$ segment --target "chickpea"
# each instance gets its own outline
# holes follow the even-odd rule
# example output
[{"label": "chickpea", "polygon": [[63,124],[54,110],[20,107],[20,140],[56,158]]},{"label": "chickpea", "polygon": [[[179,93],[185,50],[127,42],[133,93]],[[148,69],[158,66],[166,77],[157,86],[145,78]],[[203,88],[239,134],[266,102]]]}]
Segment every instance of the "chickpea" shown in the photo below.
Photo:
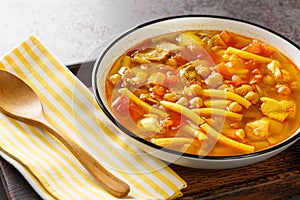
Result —
[{"label": "chickpea", "polygon": [[222,57],[223,60],[225,61],[229,61],[230,59],[230,55],[228,54],[224,54]]},{"label": "chickpea", "polygon": [[277,90],[278,93],[283,96],[287,96],[291,94],[291,90],[288,86],[284,85],[278,85],[276,86]]},{"label": "chickpea", "polygon": [[211,87],[216,88],[217,88],[223,84],[223,78],[221,74],[219,73],[214,73],[210,75],[209,75],[205,81],[205,83]]},{"label": "chickpea", "polygon": [[245,98],[253,104],[257,103],[259,99],[259,97],[257,93],[252,91],[249,91],[245,96]]},{"label": "chickpea", "polygon": [[109,77],[109,81],[114,85],[116,85],[121,78],[121,75],[119,74],[114,74]]},{"label": "chickpea", "polygon": [[177,66],[177,61],[173,58],[168,58],[170,59],[166,60],[165,64],[168,65],[173,66]]},{"label": "chickpea", "polygon": [[190,96],[192,96],[192,91],[190,87],[184,86],[184,87],[183,91],[185,95]]},{"label": "chickpea", "polygon": [[245,135],[246,137],[245,131],[242,129],[237,129],[239,130],[235,131],[235,134],[234,132],[235,137],[241,141],[244,141],[245,139]]},{"label": "chickpea", "polygon": [[274,78],[269,75],[266,75],[263,79],[263,83],[266,85],[270,85],[270,86],[274,85],[275,81]]},{"label": "chickpea", "polygon": [[252,87],[249,85],[243,84],[243,85],[237,88],[236,88],[235,92],[239,95],[241,96],[245,96],[249,91],[253,91]]},{"label": "chickpea", "polygon": [[189,103],[188,99],[184,97],[180,97],[177,101],[176,103],[183,106],[187,107],[189,104]]},{"label": "chickpea", "polygon": [[168,100],[166,101],[174,102],[178,100],[178,95],[174,93],[167,93],[163,95],[163,99]]},{"label": "chickpea", "polygon": [[204,104],[202,98],[199,97],[195,97],[193,98],[188,102],[190,103],[190,107],[194,108],[198,108],[203,107]]},{"label": "chickpea", "polygon": [[230,87],[228,84],[224,84],[219,87],[217,88],[220,90],[224,90]]},{"label": "chickpea", "polygon": [[195,67],[195,72],[196,70],[197,74],[199,74],[202,78],[203,79],[207,78],[210,74],[211,71],[209,70],[211,69],[206,66],[200,65]]},{"label": "chickpea", "polygon": [[241,105],[240,106],[237,102],[233,102],[228,105],[228,110],[232,112],[241,112],[243,109]]},{"label": "chickpea", "polygon": [[192,91],[193,91],[196,96],[200,96],[203,92],[203,91],[202,87],[198,84],[192,84],[190,87]]}]

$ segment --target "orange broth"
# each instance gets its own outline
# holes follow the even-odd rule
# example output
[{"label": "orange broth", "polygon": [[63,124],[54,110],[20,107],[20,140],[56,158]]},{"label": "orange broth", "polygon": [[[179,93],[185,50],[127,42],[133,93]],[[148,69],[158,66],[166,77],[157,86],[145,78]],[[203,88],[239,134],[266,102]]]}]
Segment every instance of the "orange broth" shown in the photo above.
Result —
[{"label": "orange broth", "polygon": [[281,142],[290,136],[299,128],[300,80],[299,68],[276,48],[256,39],[243,36],[227,31],[196,31],[192,30],[167,34],[148,39],[134,46],[117,59],[107,77],[106,86],[107,99],[114,115],[122,125],[137,135],[160,146],[182,152],[199,155],[225,156],[246,154],[262,150]]}]

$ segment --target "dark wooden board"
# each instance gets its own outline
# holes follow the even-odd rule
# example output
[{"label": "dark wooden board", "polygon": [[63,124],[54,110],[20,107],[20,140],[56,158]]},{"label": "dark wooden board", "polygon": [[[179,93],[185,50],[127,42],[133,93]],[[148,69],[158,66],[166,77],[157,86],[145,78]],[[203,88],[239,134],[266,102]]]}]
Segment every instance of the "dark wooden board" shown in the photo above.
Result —
[{"label": "dark wooden board", "polygon": [[1,157],[0,158],[0,174],[2,185],[2,194],[0,191],[0,199],[3,200],[17,200],[24,199],[37,200],[41,199],[39,196],[27,182],[24,178],[13,166],[8,163]]},{"label": "dark wooden board", "polygon": [[[284,199],[286,200],[291,199],[293,200],[300,199],[300,140],[281,153],[269,159],[249,166],[232,169],[220,170],[205,170],[189,168],[171,164],[170,167],[182,177],[187,182],[188,187],[182,191],[184,195],[180,199],[186,200],[193,199],[202,199],[213,200],[217,199],[228,200],[253,199],[257,200]],[[0,193],[0,200],[7,198],[10,200],[41,199],[16,169],[4,160],[0,158],[0,174],[2,182],[4,186],[6,196]],[[69,69],[75,74],[88,86],[90,86],[90,79],[94,62],[74,65],[69,66]]]},{"label": "dark wooden board", "polygon": [[188,187],[183,190],[184,196],[180,199],[222,199],[226,200],[243,199],[281,199],[290,197],[300,193],[300,140],[297,143],[281,153],[269,159],[249,166],[232,169],[222,170],[203,170],[188,168],[177,166],[171,166],[177,173],[187,181]]}]

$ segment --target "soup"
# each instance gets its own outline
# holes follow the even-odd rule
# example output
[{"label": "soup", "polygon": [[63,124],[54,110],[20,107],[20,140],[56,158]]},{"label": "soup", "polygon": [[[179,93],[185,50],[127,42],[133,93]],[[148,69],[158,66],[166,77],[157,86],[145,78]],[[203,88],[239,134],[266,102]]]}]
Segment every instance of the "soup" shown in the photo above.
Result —
[{"label": "soup", "polygon": [[299,126],[299,96],[300,73],[298,67],[277,49],[261,41],[226,31],[193,30],[166,34],[145,40],[123,53],[115,62],[106,78],[106,96],[113,113],[121,124],[136,135],[159,146],[180,152],[199,155],[222,156],[238,155],[256,152],[277,144],[289,137]]}]

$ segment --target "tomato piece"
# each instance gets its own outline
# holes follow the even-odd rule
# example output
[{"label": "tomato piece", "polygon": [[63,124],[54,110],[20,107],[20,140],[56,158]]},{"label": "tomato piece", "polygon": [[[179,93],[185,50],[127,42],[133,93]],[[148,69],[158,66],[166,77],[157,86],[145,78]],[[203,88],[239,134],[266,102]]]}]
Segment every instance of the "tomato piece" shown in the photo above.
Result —
[{"label": "tomato piece", "polygon": [[240,48],[239,45],[240,47],[240,43],[231,35],[232,34],[226,31],[223,31],[219,34],[222,39],[226,44],[227,46],[231,46],[236,48]]},{"label": "tomato piece", "polygon": [[271,46],[257,40],[253,40],[249,45],[243,48],[243,50],[248,52],[263,56],[268,57],[272,55],[276,50],[275,48],[271,47]]},{"label": "tomato piece", "polygon": [[215,63],[219,63],[222,62],[222,56],[220,55],[214,54],[216,53],[211,53],[210,56],[213,62],[213,66]]},{"label": "tomato piece", "polygon": [[251,71],[255,69],[259,68],[260,63],[258,61],[254,60],[249,60],[245,62],[245,64],[246,68],[250,70]]},{"label": "tomato piece", "polygon": [[238,87],[244,84],[245,82],[241,77],[237,75],[233,75],[232,77],[232,81],[230,82],[231,84],[232,85],[236,87]]},{"label": "tomato piece", "polygon": [[164,86],[160,85],[157,85],[153,86],[153,91],[156,95],[161,96],[163,96],[166,92],[166,88]]},{"label": "tomato piece", "polygon": [[261,44],[261,43],[256,40],[253,40],[252,43],[251,43],[247,46],[243,48],[243,50],[251,53],[260,55],[263,50]]},{"label": "tomato piece", "polygon": [[145,113],[146,112],[142,109],[132,101],[127,98],[126,96],[122,95],[115,99],[115,100],[112,104],[112,108],[117,114],[117,116],[122,116],[123,119],[129,117],[129,116],[135,121],[141,118]]},{"label": "tomato piece", "polygon": [[127,97],[123,95],[122,95],[118,97],[113,101],[113,102],[111,106],[113,109],[114,110],[118,113],[123,114],[128,114],[129,108],[129,101]]},{"label": "tomato piece", "polygon": [[269,57],[277,50],[271,46],[264,43],[262,43],[263,48],[263,52],[262,55],[266,57]]},{"label": "tomato piece", "polygon": [[254,69],[251,73],[249,77],[249,84],[253,85],[256,84],[260,83],[261,82],[263,78],[263,74],[260,70],[256,68],[257,69]]},{"label": "tomato piece", "polygon": [[184,50],[182,52],[182,56],[188,61],[192,61],[196,59],[197,59],[197,57],[196,53],[192,51],[192,50],[188,48],[184,48]]},{"label": "tomato piece", "polygon": [[197,59],[206,60],[208,56],[206,55],[208,54],[205,49],[199,46],[194,46],[190,47],[184,47],[182,50],[180,55],[185,59],[188,61],[192,61]]},{"label": "tomato piece", "polygon": [[140,107],[132,101],[129,101],[129,112],[131,117],[134,121],[138,121],[137,120],[142,118],[145,113],[145,111]]},{"label": "tomato piece", "polygon": [[223,31],[219,34],[223,41],[228,45],[231,43],[232,43],[232,38],[227,31]]},{"label": "tomato piece", "polygon": [[170,114],[170,115],[167,120],[172,122],[170,123],[168,123],[167,130],[171,131],[175,131],[179,129],[181,124],[182,119],[182,115],[178,114],[180,113],[173,112],[168,113]]},{"label": "tomato piece", "polygon": [[179,66],[182,65],[183,65],[185,64],[189,61],[182,56],[183,55],[177,54],[174,56],[174,58]]}]

